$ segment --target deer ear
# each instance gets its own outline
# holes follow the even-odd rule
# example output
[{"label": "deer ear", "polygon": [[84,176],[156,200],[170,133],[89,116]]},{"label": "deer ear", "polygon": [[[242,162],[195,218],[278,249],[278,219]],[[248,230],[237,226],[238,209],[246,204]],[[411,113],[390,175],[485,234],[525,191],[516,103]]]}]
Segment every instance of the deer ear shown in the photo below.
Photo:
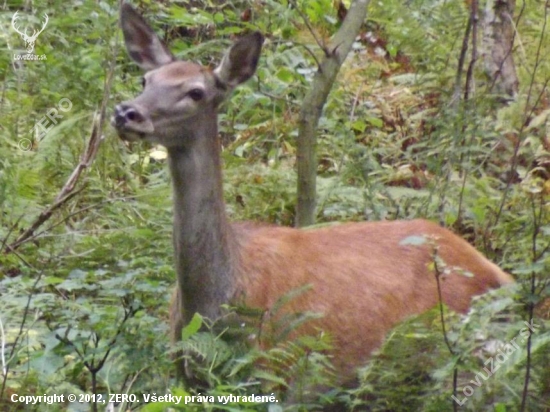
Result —
[{"label": "deer ear", "polygon": [[154,32],[142,17],[137,12],[134,8],[127,3],[123,3],[121,7],[120,20],[125,42],[126,48],[130,56],[143,70],[148,71],[176,60],[164,43],[158,38]]},{"label": "deer ear", "polygon": [[213,71],[221,82],[230,88],[234,88],[239,84],[249,79],[253,75],[256,70],[263,42],[263,35],[257,31],[238,40],[226,53],[219,66]]}]

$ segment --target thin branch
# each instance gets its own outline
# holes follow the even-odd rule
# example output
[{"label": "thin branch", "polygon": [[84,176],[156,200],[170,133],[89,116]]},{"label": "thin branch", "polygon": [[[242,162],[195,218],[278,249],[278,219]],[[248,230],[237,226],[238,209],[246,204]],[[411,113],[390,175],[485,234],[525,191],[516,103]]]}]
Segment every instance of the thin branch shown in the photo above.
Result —
[{"label": "thin branch", "polygon": [[438,299],[439,306],[440,318],[442,325],[442,330],[445,344],[452,356],[456,355],[448,339],[447,334],[444,313],[443,299],[442,294],[440,281],[441,273],[437,263],[438,258],[437,249],[438,248],[434,247],[433,257],[432,260],[434,264],[434,268],[437,287]]},{"label": "thin branch", "polygon": [[50,231],[56,227],[62,224],[67,221],[71,218],[77,215],[90,210],[101,207],[105,204],[113,201],[113,199],[107,199],[93,204],[92,204],[77,210],[69,214],[58,221],[52,224],[40,232],[36,233],[35,237],[39,237]]},{"label": "thin branch", "polygon": [[289,2],[296,10],[301,17],[305,24],[308,29],[312,35],[318,45],[324,52],[327,57],[328,55],[328,50],[323,40],[318,37],[315,31],[309,22],[309,21],[308,17],[304,14],[300,8],[294,0],[290,0]]},{"label": "thin branch", "polygon": [[74,191],[76,185],[85,169],[91,165],[96,157],[99,146],[104,138],[103,133],[103,129],[106,118],[106,110],[114,77],[118,47],[118,43],[114,47],[104,85],[103,97],[98,111],[100,115],[95,115],[89,140],[85,150],[81,157],[80,162],[73,171],[51,205],[41,212],[35,220],[14,242],[7,246],[7,251],[13,252],[23,244],[32,239],[36,238],[35,231],[47,221],[53,214],[57,210],[82,190]]},{"label": "thin branch", "polygon": [[472,51],[471,60],[469,64],[466,76],[466,80],[464,94],[464,101],[468,100],[471,88],[475,86],[473,79],[473,72],[475,64],[478,58],[477,47],[477,36],[479,16],[478,15],[478,0],[472,0],[471,5],[471,11],[470,18],[472,30]]},{"label": "thin branch", "polygon": [[[126,383],[128,379],[128,374],[121,386],[121,390],[118,392],[120,393],[124,392],[125,394],[129,394],[132,388],[132,387],[139,376],[143,371],[147,369],[147,366],[141,369],[135,373],[130,382],[127,386]],[[120,406],[118,410],[122,411],[126,410],[125,407],[128,401],[124,400]]]},{"label": "thin branch", "polygon": [[[21,219],[22,219],[24,215],[23,213],[11,227],[10,227],[8,232],[2,241],[2,245],[0,247],[0,252],[4,250],[6,246],[7,241],[15,229],[18,225]],[[12,251],[13,254],[26,266],[35,270],[37,269],[22,256],[16,251]]]},{"label": "thin branch", "polygon": [[[532,198],[531,202],[533,219],[533,231],[531,240],[532,244],[531,246],[532,258],[533,263],[537,262],[541,256],[537,250],[537,242],[542,223],[541,219],[544,212],[544,207],[541,195],[541,204],[537,215],[537,208],[535,204],[535,198]],[[532,362],[532,331],[530,331],[527,341],[526,348],[527,354],[526,358],[525,373],[520,411],[522,412],[526,410],[528,393],[531,374]],[[527,305],[528,311],[528,323],[532,324],[534,318],[535,304],[532,298],[537,295],[536,283],[537,279],[536,273],[533,269],[530,276],[530,298]]]},{"label": "thin branch", "polygon": [[528,114],[524,116],[524,120],[525,126],[529,126],[529,121],[533,116],[541,100],[545,95],[547,86],[550,81],[550,78],[547,78],[544,82],[538,95],[530,109]]},{"label": "thin branch", "polygon": [[361,85],[358,87],[353,100],[351,109],[349,117],[349,121],[352,122],[355,118],[355,111],[359,101],[360,96],[363,90],[363,84],[359,84]]},{"label": "thin branch", "polygon": [[9,238],[16,228],[21,220],[25,215],[23,212],[17,219],[15,223],[9,227],[8,232],[2,241],[1,245],[0,246],[0,251],[4,250],[6,244]]},{"label": "thin branch", "polygon": [[92,154],[94,155],[101,140],[97,134],[93,133],[92,134],[85,153],[80,162],[58,194],[54,202],[44,210],[40,214],[30,226],[12,243],[5,248],[9,252],[13,252],[24,243],[34,238],[35,231],[47,221],[52,216],[54,212],[80,192],[82,188],[75,192],[73,192],[75,184],[76,184],[83,170],[90,164],[86,161],[87,155]]},{"label": "thin branch", "polygon": [[316,63],[317,67],[320,67],[321,65],[321,64],[319,60],[315,54],[307,45],[300,42],[294,42],[292,43],[303,48],[312,58]]},{"label": "thin branch", "polygon": [[[62,336],[57,333],[55,335],[56,339],[62,343],[73,348],[78,356],[90,373],[95,374],[101,370],[109,356],[111,351],[115,344],[118,338],[122,333],[126,322],[136,314],[141,309],[130,309],[128,310],[124,310],[124,315],[115,333],[105,346],[108,348],[97,365],[95,361],[95,350],[93,353],[91,363],[86,358],[86,350],[80,351],[78,347],[67,337],[68,333],[71,328],[69,325],[65,331],[65,336]],[[94,349],[98,349],[100,338],[98,334],[94,332],[91,339],[94,343]]]},{"label": "thin branch", "polygon": [[458,108],[458,103],[460,100],[461,81],[464,68],[465,61],[468,48],[469,40],[472,24],[471,13],[467,22],[465,33],[463,37],[462,44],[458,62],[457,72],[455,78],[455,85],[453,94],[452,105]]},{"label": "thin branch", "polygon": [[[448,338],[447,333],[444,312],[443,300],[441,288],[440,278],[442,274],[437,262],[438,260],[438,248],[434,245],[433,255],[433,259],[437,288],[439,307],[440,318],[442,327],[442,332],[444,339],[444,341],[449,351],[452,356],[456,356],[456,353],[453,348]],[[453,369],[453,399],[456,399],[457,395],[458,377],[458,369],[456,364]],[[452,402],[454,412],[458,411],[458,406],[456,402]]]}]

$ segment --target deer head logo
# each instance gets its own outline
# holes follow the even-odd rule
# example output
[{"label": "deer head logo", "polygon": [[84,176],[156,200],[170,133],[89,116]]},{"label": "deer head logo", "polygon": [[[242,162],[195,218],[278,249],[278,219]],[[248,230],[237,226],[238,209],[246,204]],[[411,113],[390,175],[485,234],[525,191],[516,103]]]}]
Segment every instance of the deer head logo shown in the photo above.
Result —
[{"label": "deer head logo", "polygon": [[28,54],[32,53],[34,49],[35,43],[38,36],[45,28],[48,22],[48,15],[44,13],[45,20],[42,27],[39,31],[33,29],[33,34],[29,36],[27,33],[27,27],[25,27],[25,32],[20,31],[17,26],[18,12],[15,12],[12,18],[12,26],[16,32],[20,34],[26,44],[26,49]]}]

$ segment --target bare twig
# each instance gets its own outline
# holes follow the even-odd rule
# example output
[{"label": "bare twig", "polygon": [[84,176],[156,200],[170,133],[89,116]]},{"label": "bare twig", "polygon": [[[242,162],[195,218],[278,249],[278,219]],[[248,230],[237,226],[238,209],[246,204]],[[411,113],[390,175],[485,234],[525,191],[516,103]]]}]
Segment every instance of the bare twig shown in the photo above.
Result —
[{"label": "bare twig", "polygon": [[[442,327],[442,332],[445,343],[449,351],[452,356],[456,356],[456,353],[453,348],[448,338],[447,333],[445,320],[444,313],[444,307],[440,280],[442,273],[438,265],[438,248],[434,245],[432,262],[433,260],[437,288],[439,307],[440,318]],[[453,399],[456,399],[457,395],[458,379],[458,367],[455,365],[453,369]],[[452,402],[453,406],[453,411],[458,411],[458,406],[456,402]]]},{"label": "bare twig", "polygon": [[461,49],[458,62],[457,72],[455,78],[455,83],[452,102],[451,104],[455,107],[457,107],[460,100],[461,90],[461,81],[464,68],[464,65],[468,48],[469,39],[472,25],[471,13],[468,19],[465,32],[463,37]]},{"label": "bare twig", "polygon": [[107,199],[93,204],[92,204],[77,210],[65,216],[58,221],[53,223],[40,232],[36,233],[35,237],[39,237],[50,231],[54,228],[62,224],[67,221],[71,218],[87,211],[102,207],[105,204],[109,203],[113,201],[113,199]]},{"label": "bare twig", "polygon": [[[92,376],[91,380],[92,382],[92,394],[97,395],[97,374],[104,366],[109,357],[112,350],[121,334],[123,333],[126,322],[133,317],[141,308],[134,309],[136,308],[124,308],[124,315],[115,333],[114,334],[105,346],[107,348],[99,360],[96,357],[99,347],[99,343],[102,337],[96,332],[94,332],[91,337],[93,345],[91,360],[86,359],[87,355],[86,347],[84,345],[81,351],[70,338],[68,338],[70,326],[67,327],[63,336],[58,333],[55,333],[55,338],[65,345],[72,347],[88,371]],[[92,403],[92,411],[97,411],[97,403]],[[53,328],[49,325],[47,326],[52,330]]]},{"label": "bare twig", "polygon": [[79,193],[82,189],[74,191],[75,186],[84,170],[90,165],[94,158],[102,138],[99,134],[96,120],[86,149],[79,163],[69,178],[56,197],[53,203],[40,213],[33,223],[12,243],[6,247],[8,252],[14,251],[24,243],[33,238],[35,231],[51,217],[55,211]]},{"label": "bare twig", "polygon": [[360,84],[355,94],[350,113],[349,117],[349,121],[352,122],[355,118],[355,111],[359,101],[359,98],[363,90],[363,84]]},{"label": "bare twig", "polygon": [[[540,229],[543,224],[543,217],[545,213],[545,209],[542,195],[540,198],[540,205],[536,205],[536,198],[532,199],[531,204],[533,219],[533,231],[531,239],[531,250],[533,263],[538,261],[543,255],[539,254],[537,244],[539,235],[541,234]],[[520,410],[522,412],[526,410],[528,393],[531,374],[532,362],[532,330],[527,339],[526,350],[526,358],[525,373]],[[537,291],[537,275],[535,271],[531,271],[529,282],[531,296],[538,296],[542,290]],[[528,319],[527,321],[530,325],[533,322],[536,303],[531,298],[527,304]]]},{"label": "bare twig", "polygon": [[[121,386],[121,391],[120,389],[119,393],[125,392],[124,393],[129,395],[133,385],[141,373],[147,369],[147,367],[144,367],[135,373],[130,382],[127,386],[126,384],[127,380],[126,378],[125,380]],[[119,409],[120,411],[124,411],[127,403],[126,399],[120,406]]]},{"label": "bare twig", "polygon": [[75,187],[85,169],[91,165],[96,157],[99,146],[104,138],[103,133],[103,129],[106,118],[106,109],[110,96],[110,92],[114,76],[118,46],[118,43],[113,50],[109,67],[105,81],[102,101],[98,111],[99,113],[94,116],[91,133],[85,150],[81,157],[80,162],[73,171],[51,205],[41,212],[32,224],[13,242],[6,247],[6,252],[13,252],[23,244],[36,237],[35,233],[37,229],[50,219],[54,212],[66,203],[83,189],[81,188],[75,191]]},{"label": "bare twig", "polygon": [[17,219],[15,223],[12,225],[10,227],[7,234],[6,235],[2,240],[2,242],[0,246],[0,251],[3,251],[9,238],[14,231],[17,227],[19,223],[24,216],[24,214],[21,214]]},{"label": "bare twig", "polygon": [[472,51],[471,60],[469,64],[466,76],[466,80],[464,94],[464,100],[467,101],[469,97],[470,91],[475,85],[473,81],[473,71],[478,57],[477,54],[477,33],[479,17],[478,14],[478,0],[472,0],[471,5],[470,19],[471,23],[472,31]]},{"label": "bare twig", "polygon": [[316,63],[316,64],[319,68],[321,65],[320,61],[319,60],[315,54],[307,45],[300,42],[294,42],[292,43],[303,48],[313,59]]},{"label": "bare twig", "polygon": [[312,35],[318,45],[324,52],[327,57],[329,55],[328,50],[326,45],[322,39],[318,37],[315,31],[309,22],[309,21],[308,17],[304,14],[300,8],[294,0],[289,0],[292,5],[300,15],[306,26]]}]

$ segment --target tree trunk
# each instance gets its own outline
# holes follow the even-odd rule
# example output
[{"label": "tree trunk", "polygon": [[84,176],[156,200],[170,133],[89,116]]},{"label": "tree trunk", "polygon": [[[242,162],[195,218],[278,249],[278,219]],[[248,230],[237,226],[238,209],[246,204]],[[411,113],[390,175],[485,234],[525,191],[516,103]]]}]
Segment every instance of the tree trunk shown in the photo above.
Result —
[{"label": "tree trunk", "polygon": [[482,51],[484,70],[489,77],[491,82],[491,89],[500,94],[513,97],[517,94],[519,83],[513,58],[512,51],[514,39],[514,23],[513,18],[515,6],[515,0],[488,0],[484,11],[482,20],[483,28]]},{"label": "tree trunk", "polygon": [[296,227],[309,226],[315,222],[316,192],[316,182],[317,162],[315,150],[316,146],[316,131],[319,119],[331,88],[342,64],[351,49],[353,43],[365,19],[369,0],[354,0],[342,25],[325,51],[324,56],[314,77],[310,89],[306,95],[301,109],[299,121],[299,133],[297,141],[298,201],[297,206]]}]

